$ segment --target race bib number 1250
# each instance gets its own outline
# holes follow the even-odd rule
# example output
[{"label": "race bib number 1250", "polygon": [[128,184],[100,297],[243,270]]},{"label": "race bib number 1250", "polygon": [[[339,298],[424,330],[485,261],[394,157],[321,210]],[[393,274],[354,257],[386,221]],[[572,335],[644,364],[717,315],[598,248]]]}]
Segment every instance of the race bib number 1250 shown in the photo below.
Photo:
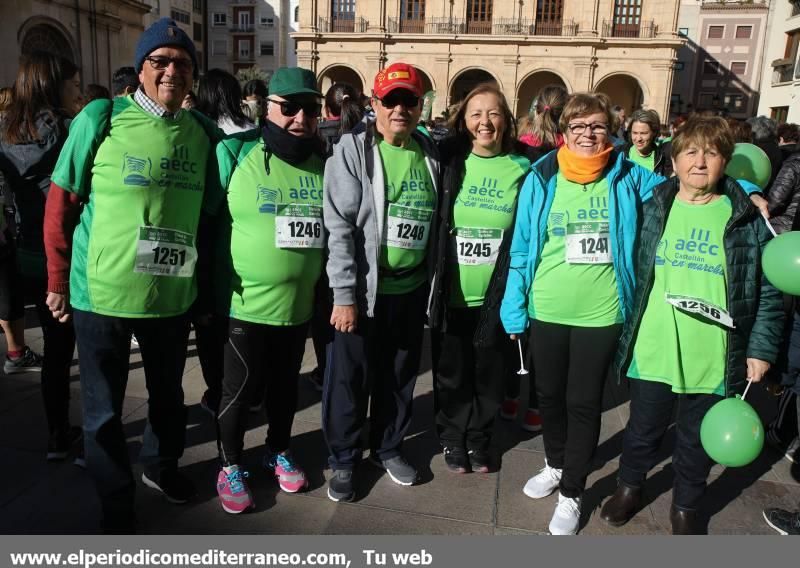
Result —
[{"label": "race bib number 1250", "polygon": [[194,243],[194,238],[192,234],[171,229],[156,227],[140,227],[135,261],[134,272],[151,274],[159,276],[192,277],[197,259],[197,253]]}]

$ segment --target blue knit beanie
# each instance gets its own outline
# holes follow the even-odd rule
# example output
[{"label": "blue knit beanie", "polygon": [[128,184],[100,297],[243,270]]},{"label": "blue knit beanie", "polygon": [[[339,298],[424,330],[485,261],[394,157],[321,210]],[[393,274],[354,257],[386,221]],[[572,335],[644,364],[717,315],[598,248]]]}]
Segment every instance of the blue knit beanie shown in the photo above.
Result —
[{"label": "blue knit beanie", "polygon": [[185,49],[190,56],[194,67],[194,73],[196,77],[198,70],[197,54],[194,43],[186,33],[177,24],[172,18],[164,17],[154,23],[142,33],[137,45],[135,56],[134,66],[137,73],[141,72],[144,59],[157,49],[167,46],[176,47]]}]

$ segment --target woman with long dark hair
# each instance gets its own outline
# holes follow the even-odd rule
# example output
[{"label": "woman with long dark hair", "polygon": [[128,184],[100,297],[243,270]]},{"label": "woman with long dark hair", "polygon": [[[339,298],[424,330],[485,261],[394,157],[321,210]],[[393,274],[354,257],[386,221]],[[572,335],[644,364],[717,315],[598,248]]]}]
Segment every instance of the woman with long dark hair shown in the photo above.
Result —
[{"label": "woman with long dark hair", "polygon": [[22,59],[14,85],[13,97],[0,126],[0,167],[14,196],[21,222],[21,233],[17,251],[22,279],[26,280],[26,288],[35,300],[44,339],[44,357],[41,370],[42,390],[49,430],[47,460],[64,460],[72,446],[81,437],[81,429],[69,426],[70,368],[75,342],[72,325],[60,323],[54,319],[45,303],[47,278],[43,240],[45,203],[51,176],[62,147],[67,137],[69,122],[82,104],[79,69],[70,61],[54,54],[34,53]]},{"label": "woman with long dark hair", "polygon": [[242,109],[242,91],[238,81],[232,74],[220,69],[211,69],[200,81],[195,108],[215,122],[227,134],[244,131],[254,128],[255,124],[245,115]]},{"label": "woman with long dark hair", "polygon": [[325,119],[319,126],[320,136],[325,140],[328,155],[332,154],[332,147],[344,133],[351,131],[363,118],[364,110],[360,103],[360,96],[354,87],[346,83],[336,83],[327,90],[324,103]]}]

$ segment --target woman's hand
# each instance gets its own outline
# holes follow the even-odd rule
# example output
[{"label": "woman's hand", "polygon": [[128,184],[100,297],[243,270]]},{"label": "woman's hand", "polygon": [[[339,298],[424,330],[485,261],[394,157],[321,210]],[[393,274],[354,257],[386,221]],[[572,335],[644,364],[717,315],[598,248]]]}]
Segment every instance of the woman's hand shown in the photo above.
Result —
[{"label": "woman's hand", "polygon": [[66,323],[70,319],[68,295],[49,292],[47,293],[46,303],[52,314],[55,319],[62,323]]},{"label": "woman's hand", "polygon": [[759,383],[766,374],[771,366],[769,362],[753,358],[746,358],[747,372],[747,379],[755,383]]},{"label": "woman's hand", "polygon": [[768,205],[768,201],[762,196],[757,194],[751,194],[749,197],[754,206],[757,208],[766,219],[769,219],[770,217]]}]

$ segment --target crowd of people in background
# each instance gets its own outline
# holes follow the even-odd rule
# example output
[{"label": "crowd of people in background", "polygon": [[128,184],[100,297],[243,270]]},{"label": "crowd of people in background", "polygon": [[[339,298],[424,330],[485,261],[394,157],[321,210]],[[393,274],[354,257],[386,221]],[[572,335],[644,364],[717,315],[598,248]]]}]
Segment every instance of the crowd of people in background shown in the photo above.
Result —
[{"label": "crowd of people in background", "polygon": [[[308,488],[303,459],[290,450],[298,380],[307,337],[311,336],[318,365],[308,376],[322,395],[321,427],[329,453],[328,498],[337,502],[357,499],[365,429],[370,462],[403,487],[419,482],[417,468],[404,453],[426,324],[431,330],[436,430],[446,466],[454,475],[497,470],[495,419],[520,420],[522,429],[543,434],[546,464],[520,488],[532,500],[559,493],[548,531],[562,536],[578,533],[584,493],[599,440],[603,393],[608,374],[629,384],[631,403],[615,493],[605,502],[599,517],[612,526],[623,526],[643,508],[643,488],[671,422],[676,425],[671,526],[674,534],[696,534],[711,461],[700,443],[699,423],[710,406],[765,378],[777,401],[776,419],[767,426],[767,442],[793,463],[800,463],[800,303],[759,277],[761,254],[770,237],[765,218],[778,233],[800,229],[800,128],[761,116],[742,121],[702,112],[674,117],[667,126],[654,109],[625,109],[601,93],[569,93],[559,85],[542,88],[527,115],[517,120],[497,84],[478,84],[443,116],[422,118],[423,84],[413,64],[394,63],[377,73],[370,94],[338,82],[322,93],[311,70],[280,67],[269,79],[245,82],[218,68],[199,76],[193,41],[166,17],[143,31],[132,66],[116,71],[108,88],[81,84],[80,68],[60,56],[38,52],[23,57],[14,86],[0,90],[0,320],[6,339],[5,374],[39,371],[48,432],[46,460],[78,459],[96,483],[106,533],[136,531],[135,481],[121,422],[132,342],[140,349],[150,403],[140,456],[143,483],[176,504],[192,500],[196,486],[177,466],[185,445],[186,411],[181,384],[190,328],[194,328],[206,390],[201,402],[217,429],[220,465],[216,485],[221,507],[232,515],[256,509],[243,452],[249,412],[264,409],[269,419],[261,466],[289,494]],[[753,143],[767,154],[773,173],[764,189],[724,175],[737,143]],[[69,423],[70,366],[77,341],[84,424]],[[45,342],[40,355],[25,343],[25,304],[33,302]],[[800,513],[770,508],[763,517],[782,534],[800,533]],[[675,245],[699,228],[709,254],[684,263]],[[729,318],[713,321],[685,312],[680,297],[718,308]],[[523,385],[517,368],[531,367]]]}]

